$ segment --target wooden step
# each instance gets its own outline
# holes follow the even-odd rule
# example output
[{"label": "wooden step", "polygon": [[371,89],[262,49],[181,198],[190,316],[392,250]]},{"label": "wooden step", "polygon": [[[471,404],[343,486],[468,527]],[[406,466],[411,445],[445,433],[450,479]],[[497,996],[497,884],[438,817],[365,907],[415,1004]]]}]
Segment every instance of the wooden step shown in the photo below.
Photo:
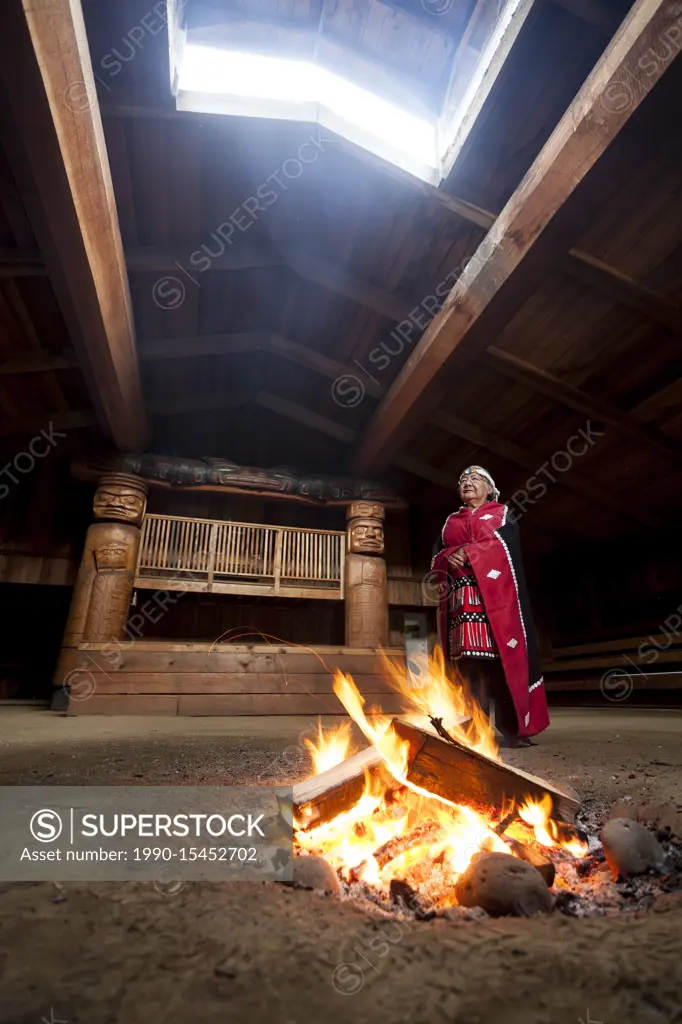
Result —
[{"label": "wooden step", "polygon": [[[162,695],[158,694],[101,694],[96,692],[86,700],[70,699],[68,715],[103,714],[110,715],[148,714],[206,716],[221,716],[302,715],[314,717],[321,715],[346,715],[345,709],[333,694],[319,696],[293,693],[211,694]],[[387,714],[396,714],[402,710],[402,702],[398,695],[378,694],[367,696],[367,708]]]}]

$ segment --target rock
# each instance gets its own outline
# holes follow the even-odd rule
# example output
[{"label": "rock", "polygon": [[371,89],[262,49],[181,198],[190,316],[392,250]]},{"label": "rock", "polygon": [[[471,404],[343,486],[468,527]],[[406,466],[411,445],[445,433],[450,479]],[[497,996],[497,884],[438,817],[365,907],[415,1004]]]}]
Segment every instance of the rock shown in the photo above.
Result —
[{"label": "rock", "polygon": [[323,858],[316,856],[301,856],[293,858],[293,885],[299,888],[322,891],[331,895],[338,895],[340,891],[340,884],[337,874],[328,862]]},{"label": "rock", "polygon": [[673,910],[682,910],[682,890],[664,893],[657,897],[653,903],[651,909],[657,913],[667,912]]},{"label": "rock", "polygon": [[601,838],[606,858],[614,878],[643,873],[650,869],[661,869],[664,862],[664,851],[652,833],[637,822],[626,818],[616,818],[608,821],[602,830]]},{"label": "rock", "polygon": [[509,915],[528,916],[541,912],[548,912],[552,907],[552,897],[542,876],[532,865],[511,855],[500,853],[491,853],[475,857],[456,885],[455,892],[459,905],[465,907],[480,907],[493,916]]},{"label": "rock", "polygon": [[675,835],[682,836],[682,814],[674,805],[658,803],[644,804],[637,808],[637,820],[643,824],[652,824],[659,828],[669,829]]},{"label": "rock", "polygon": [[637,807],[633,802],[621,800],[615,803],[610,810],[608,816],[609,820],[616,818],[622,819],[625,818],[636,820],[637,818]]}]

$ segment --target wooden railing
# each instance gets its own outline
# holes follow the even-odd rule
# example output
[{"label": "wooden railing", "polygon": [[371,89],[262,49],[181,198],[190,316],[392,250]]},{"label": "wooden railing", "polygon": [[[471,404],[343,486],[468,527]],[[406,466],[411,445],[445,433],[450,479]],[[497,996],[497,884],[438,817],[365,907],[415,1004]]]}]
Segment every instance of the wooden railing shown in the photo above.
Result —
[{"label": "wooden railing", "polygon": [[135,586],[229,593],[270,593],[289,597],[343,598],[345,532],[302,529],[250,523],[239,523],[149,514],[144,517]]}]

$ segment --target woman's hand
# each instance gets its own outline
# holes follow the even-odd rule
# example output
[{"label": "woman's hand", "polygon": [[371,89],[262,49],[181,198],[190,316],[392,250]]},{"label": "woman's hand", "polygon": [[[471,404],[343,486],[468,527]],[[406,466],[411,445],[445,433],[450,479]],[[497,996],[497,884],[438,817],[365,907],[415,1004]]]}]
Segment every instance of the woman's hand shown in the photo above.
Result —
[{"label": "woman's hand", "polygon": [[461,568],[468,564],[468,558],[465,547],[461,547],[451,554],[448,558],[449,564],[456,568]]}]

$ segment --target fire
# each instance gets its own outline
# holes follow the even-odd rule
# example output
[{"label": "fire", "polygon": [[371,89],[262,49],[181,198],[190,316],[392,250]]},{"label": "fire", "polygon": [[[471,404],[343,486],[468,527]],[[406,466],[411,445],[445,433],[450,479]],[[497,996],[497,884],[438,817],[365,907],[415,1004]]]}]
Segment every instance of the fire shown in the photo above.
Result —
[{"label": "fire", "polygon": [[314,768],[314,774],[319,774],[341,763],[349,756],[351,741],[351,724],[346,722],[325,733],[322,727],[321,721],[318,721],[317,743],[304,737],[304,742],[311,754]]},{"label": "fire", "polygon": [[518,815],[524,822],[532,827],[536,841],[541,845],[548,848],[560,847],[577,859],[583,858],[588,852],[588,846],[578,838],[573,838],[566,840],[561,837],[557,823],[551,819],[552,801],[550,794],[545,794],[543,798],[538,801],[528,796],[518,810]]},{"label": "fire", "polygon": [[550,817],[552,805],[552,800],[550,794],[546,794],[539,802],[528,797],[518,810],[519,817],[533,828],[536,841],[546,847],[552,847],[556,845],[557,828],[555,824]]},{"label": "fire", "polygon": [[[435,906],[454,903],[453,886],[477,854],[491,851],[510,852],[510,846],[493,829],[500,815],[495,809],[476,808],[454,802],[412,783],[408,778],[410,746],[391,726],[392,717],[367,714],[364,700],[351,677],[337,671],[333,689],[349,715],[383,759],[387,772],[366,772],[363,793],[355,805],[324,824],[306,829],[306,821],[295,821],[295,839],[300,852],[323,855],[347,882],[361,882],[384,895],[392,878],[407,881]],[[426,730],[438,720],[450,737],[488,757],[500,760],[492,726],[460,680],[449,678],[442,652],[438,648],[418,678],[418,688],[408,674],[384,658],[384,666],[389,682],[405,698],[407,718]],[[532,832],[534,841],[547,848],[562,846],[576,858],[587,852],[578,840],[562,841],[556,824],[551,818],[552,800],[549,794],[540,801],[527,798],[517,810],[516,826],[527,843]],[[319,724],[316,741],[305,741],[313,758],[315,774],[340,764],[351,750],[351,723],[346,723],[325,733]]]},{"label": "fire", "polygon": [[382,653],[383,666],[390,683],[406,700],[416,715],[442,720],[443,726],[452,738],[488,757],[499,759],[498,745],[495,740],[494,730],[488,718],[468,692],[465,682],[460,679],[450,679],[442,649],[436,645],[433,655],[426,660],[418,677],[421,686],[415,686],[414,678],[405,673]]}]

